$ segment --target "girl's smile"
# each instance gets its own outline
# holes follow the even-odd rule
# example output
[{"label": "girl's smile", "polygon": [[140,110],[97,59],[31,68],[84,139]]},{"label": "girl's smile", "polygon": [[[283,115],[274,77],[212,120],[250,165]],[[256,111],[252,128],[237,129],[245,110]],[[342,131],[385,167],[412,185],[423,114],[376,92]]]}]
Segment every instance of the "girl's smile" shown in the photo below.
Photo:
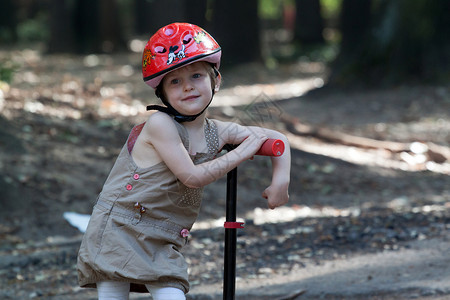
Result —
[{"label": "girl's smile", "polygon": [[182,101],[194,100],[198,98],[199,96],[198,95],[196,96],[192,95],[194,96],[189,96],[182,99]]}]

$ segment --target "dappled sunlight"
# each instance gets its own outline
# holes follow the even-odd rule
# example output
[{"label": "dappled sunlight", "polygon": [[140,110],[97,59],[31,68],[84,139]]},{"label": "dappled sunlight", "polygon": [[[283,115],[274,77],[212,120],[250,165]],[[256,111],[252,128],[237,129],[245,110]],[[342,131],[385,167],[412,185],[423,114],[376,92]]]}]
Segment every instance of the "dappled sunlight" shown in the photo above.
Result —
[{"label": "dappled sunlight", "polygon": [[324,84],[324,79],[319,77],[312,77],[314,78],[298,79],[291,79],[283,82],[270,84],[239,85],[228,88],[221,89],[221,91],[215,96],[215,100],[211,104],[212,107],[220,107],[244,105],[251,103],[262,94],[274,101],[288,99],[301,96],[314,89],[322,87]]},{"label": "dappled sunlight", "polygon": [[275,223],[290,222],[302,218],[312,218],[335,217],[347,217],[352,216],[356,217],[360,215],[361,209],[356,207],[344,209],[339,209],[329,206],[322,207],[318,208],[306,206],[293,206],[291,207],[280,207],[274,210],[258,208],[248,214],[247,213],[247,217],[253,219],[254,225],[259,225],[269,223]]},{"label": "dappled sunlight", "polygon": [[[291,222],[295,220],[307,218],[341,217],[359,216],[361,212],[360,208],[355,207],[344,209],[339,209],[329,206],[317,208],[306,206],[289,206],[279,207],[273,210],[270,209],[256,208],[246,214],[245,219],[239,217],[236,221],[241,222],[245,222],[246,219],[251,220],[256,225],[280,223]],[[226,218],[218,218],[218,219],[198,221],[194,225],[193,230],[202,230],[223,227]]]},{"label": "dappled sunlight", "polygon": [[[256,280],[251,281],[247,280],[237,281],[237,287],[240,291],[251,295],[253,291],[258,290],[261,294],[261,289],[268,299],[274,299],[280,295],[284,295],[286,290],[294,291],[302,289],[306,292],[304,296],[313,298],[320,297],[328,298],[324,295],[333,295],[343,299],[350,293],[362,295],[361,299],[372,299],[369,295],[377,295],[381,292],[395,292],[411,290],[411,298],[418,298],[413,289],[420,287],[430,287],[447,290],[448,276],[442,262],[447,259],[449,242],[445,241],[441,242],[434,240],[426,244],[412,243],[410,248],[401,252],[392,251],[373,254],[361,254],[345,259],[338,259],[318,264],[312,262],[287,274],[280,277],[267,279],[260,275]],[[416,274],[413,278],[411,273]]]},{"label": "dappled sunlight", "polygon": [[[23,110],[32,114],[42,115],[59,119],[72,119],[77,120],[90,118],[95,115],[99,118],[125,117],[132,117],[146,113],[145,106],[142,102],[132,96],[134,89],[133,83],[141,80],[132,65],[128,63],[131,59],[125,54],[121,57],[123,61],[118,64],[115,57],[108,55],[98,55],[94,54],[83,56],[57,55],[46,57],[37,50],[23,50],[9,53],[0,52],[1,56],[6,56],[16,63],[20,71],[16,72],[12,84],[2,83],[1,88],[0,106],[2,110],[2,114],[9,119],[13,118]],[[145,84],[139,83],[145,88]]]},{"label": "dappled sunlight", "polygon": [[[9,57],[21,66],[11,84],[1,84],[0,103],[2,115],[8,119],[14,119],[23,111],[32,114],[46,116],[58,119],[87,120],[115,119],[130,122],[143,121],[147,116],[145,105],[158,102],[152,91],[142,81],[141,75],[132,65],[132,61],[139,60],[140,52],[145,42],[138,40],[131,40],[130,45],[135,53],[120,56],[102,55],[88,55],[78,57],[67,55],[45,57],[37,50],[23,50],[0,54]],[[249,78],[250,74],[243,80],[246,84],[238,84],[246,69],[224,75],[226,84],[220,92],[216,94],[211,106],[229,117],[236,117],[241,111],[240,107],[260,100],[276,105],[278,100],[297,99],[309,91],[323,86],[325,81],[324,66],[317,63],[308,64],[303,62],[290,67],[290,76],[277,77],[277,73],[268,71],[261,66],[251,65],[248,73],[256,74],[255,78]],[[368,148],[328,142],[303,134],[285,132],[289,139],[293,149],[337,159],[359,165],[375,166],[405,171],[429,171],[442,174],[450,174],[449,151],[448,147],[440,146],[441,152],[436,156],[434,149],[430,149],[430,144],[417,139],[411,141],[408,148],[395,152],[381,148]],[[389,123],[380,122],[366,125],[368,131],[374,130],[372,134],[382,137],[386,134],[387,128],[396,135],[401,135],[406,126],[423,139],[431,130],[441,140],[445,140],[447,135],[448,120],[442,117],[434,121],[428,117],[408,123]],[[308,109],[309,103],[296,101],[282,111],[283,116],[275,116],[276,126],[284,125],[290,115],[297,118],[295,111]],[[438,99],[448,94],[444,88],[439,88],[436,93]],[[372,103],[367,105],[379,109],[385,104],[376,102],[378,106]],[[336,119],[345,118],[345,114],[336,114]],[[364,135],[364,128],[360,128],[354,127]],[[324,124],[315,128],[326,128]],[[264,79],[259,84],[256,79]],[[345,128],[336,132],[345,132]],[[410,110],[417,106],[417,102]]]},{"label": "dappled sunlight", "polygon": [[[257,208],[247,213],[244,218],[237,218],[237,222],[245,222],[245,220],[252,220],[252,223],[257,226],[265,224],[288,223],[301,219],[314,218],[338,218],[359,217],[362,211],[361,207],[336,208],[331,206],[313,207],[302,205],[295,205],[293,206],[286,206],[277,208],[273,210],[269,209]],[[413,213],[423,213],[444,212],[450,208],[450,203],[436,204],[410,207],[411,203],[407,205],[398,198],[387,203],[387,207],[393,211],[397,212],[410,211]],[[192,230],[204,230],[224,227],[225,217],[199,221],[195,223]],[[312,227],[302,227],[305,233],[312,233],[315,229]],[[301,231],[300,227],[298,230]]]},{"label": "dappled sunlight", "polygon": [[[444,174],[450,174],[450,162],[445,162],[437,163],[432,161],[426,156],[426,152],[419,153],[415,153],[416,149],[411,150],[411,153],[404,151],[397,154],[382,148],[376,149],[370,149],[338,144],[329,144],[315,140],[313,141],[309,138],[287,133],[287,136],[290,142],[292,148],[319,155],[330,157],[359,165],[374,166],[414,172],[427,170],[432,172]],[[414,142],[410,145],[413,147],[420,143]]]},{"label": "dappled sunlight", "polygon": [[[46,57],[38,50],[24,50],[0,54],[8,57],[18,65],[20,71],[15,74],[14,81],[10,84],[4,84],[1,89],[5,99],[12,103],[6,105],[4,115],[9,116],[9,109],[23,109],[28,112],[63,119],[82,119],[93,113],[102,118],[135,116],[146,114],[145,105],[159,101],[152,92],[142,81],[140,70],[133,67],[133,62],[140,61],[140,50],[145,45],[143,41],[135,39],[130,42],[129,46],[134,53],[117,57],[104,54],[92,54],[84,56],[57,55]],[[215,96],[212,107],[226,107],[249,104],[262,95],[274,101],[288,99],[301,96],[311,90],[322,87],[326,81],[323,77],[325,65],[316,63],[299,63],[291,67],[292,76],[288,77],[284,74],[279,80],[274,80],[278,75],[274,74],[260,66],[253,66],[255,72],[262,73],[248,84],[236,84],[222,88]],[[236,82],[239,77],[224,71],[225,82]],[[272,83],[257,83],[258,78],[262,78]]]},{"label": "dappled sunlight", "polygon": [[[256,225],[281,223],[290,222],[300,219],[311,218],[340,217],[348,217],[352,216],[356,217],[360,215],[361,209],[357,207],[353,207],[342,209],[335,208],[330,206],[318,207],[312,207],[301,205],[296,205],[292,206],[284,206],[273,209],[256,208],[245,215],[245,219],[241,217],[237,217],[237,222],[245,222],[245,220],[252,220],[252,223]],[[198,221],[193,225],[193,230],[201,230],[224,227],[225,217],[219,218]]]},{"label": "dappled sunlight", "polygon": [[[246,292],[264,289],[265,299],[276,299],[286,291],[286,283],[291,291],[305,290],[306,295],[323,295],[324,291],[335,295],[350,290],[370,294],[380,289],[406,288],[427,283],[433,277],[435,286],[446,286],[446,267],[440,263],[448,256],[449,243],[447,239],[433,239],[439,231],[447,237],[449,225],[445,221],[449,205],[418,205],[413,212],[402,211],[366,212],[356,216],[351,215],[353,209],[338,210],[330,207],[316,210],[310,207],[283,207],[272,211],[258,208],[254,210],[254,220],[238,231],[237,250],[237,286],[240,291]],[[214,273],[217,267],[222,268],[221,260],[222,248],[216,244],[223,244],[223,220],[210,221],[209,225],[192,231],[193,235],[187,254],[200,253],[210,262],[215,262],[215,269],[210,266],[199,266],[191,271],[191,276],[200,276],[205,272]],[[201,285],[201,290],[210,289],[213,294],[218,288],[210,276],[206,276],[207,281]],[[420,276],[415,276],[415,282],[411,282],[411,273],[421,269]],[[394,199],[390,205],[393,209],[403,202]],[[192,285],[194,294],[200,283],[196,282]],[[195,264],[199,261],[192,259],[190,263]],[[329,283],[324,289],[323,281]],[[288,210],[297,210],[296,214]],[[350,253],[343,249],[352,249]],[[257,223],[258,217],[262,221]]]}]

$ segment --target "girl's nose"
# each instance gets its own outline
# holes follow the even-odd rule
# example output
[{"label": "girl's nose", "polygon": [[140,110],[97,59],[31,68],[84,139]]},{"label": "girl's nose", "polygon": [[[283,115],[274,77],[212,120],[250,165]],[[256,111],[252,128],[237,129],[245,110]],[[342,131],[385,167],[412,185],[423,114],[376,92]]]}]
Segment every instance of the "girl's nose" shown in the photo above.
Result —
[{"label": "girl's nose", "polygon": [[185,81],[184,84],[184,89],[185,91],[189,91],[193,90],[194,87],[193,86],[189,81]]},{"label": "girl's nose", "polygon": [[184,86],[184,90],[187,91],[191,91],[195,88],[190,84],[185,84]]}]

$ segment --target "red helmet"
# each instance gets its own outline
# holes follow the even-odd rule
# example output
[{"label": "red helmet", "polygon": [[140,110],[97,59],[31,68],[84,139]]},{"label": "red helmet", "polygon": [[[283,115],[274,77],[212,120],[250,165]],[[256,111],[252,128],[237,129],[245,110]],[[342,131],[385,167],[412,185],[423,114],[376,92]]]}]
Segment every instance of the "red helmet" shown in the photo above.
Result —
[{"label": "red helmet", "polygon": [[167,73],[188,64],[199,61],[205,61],[213,64],[219,69],[221,54],[221,49],[217,42],[203,29],[195,25],[187,23],[172,23],[158,30],[149,40],[144,48],[142,62],[142,70],[144,82],[155,89]]}]

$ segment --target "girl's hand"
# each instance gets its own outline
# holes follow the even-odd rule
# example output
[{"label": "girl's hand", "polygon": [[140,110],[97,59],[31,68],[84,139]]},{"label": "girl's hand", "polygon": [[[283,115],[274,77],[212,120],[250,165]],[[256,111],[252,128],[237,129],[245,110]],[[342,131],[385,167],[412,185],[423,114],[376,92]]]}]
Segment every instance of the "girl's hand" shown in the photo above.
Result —
[{"label": "girl's hand", "polygon": [[288,184],[274,184],[272,183],[269,187],[264,190],[262,194],[263,198],[267,199],[269,208],[272,209],[283,205],[287,203],[289,199],[288,188]]},{"label": "girl's hand", "polygon": [[235,149],[239,154],[241,156],[245,159],[251,159],[254,155],[261,147],[262,145],[268,138],[266,135],[256,133],[249,136]]}]

